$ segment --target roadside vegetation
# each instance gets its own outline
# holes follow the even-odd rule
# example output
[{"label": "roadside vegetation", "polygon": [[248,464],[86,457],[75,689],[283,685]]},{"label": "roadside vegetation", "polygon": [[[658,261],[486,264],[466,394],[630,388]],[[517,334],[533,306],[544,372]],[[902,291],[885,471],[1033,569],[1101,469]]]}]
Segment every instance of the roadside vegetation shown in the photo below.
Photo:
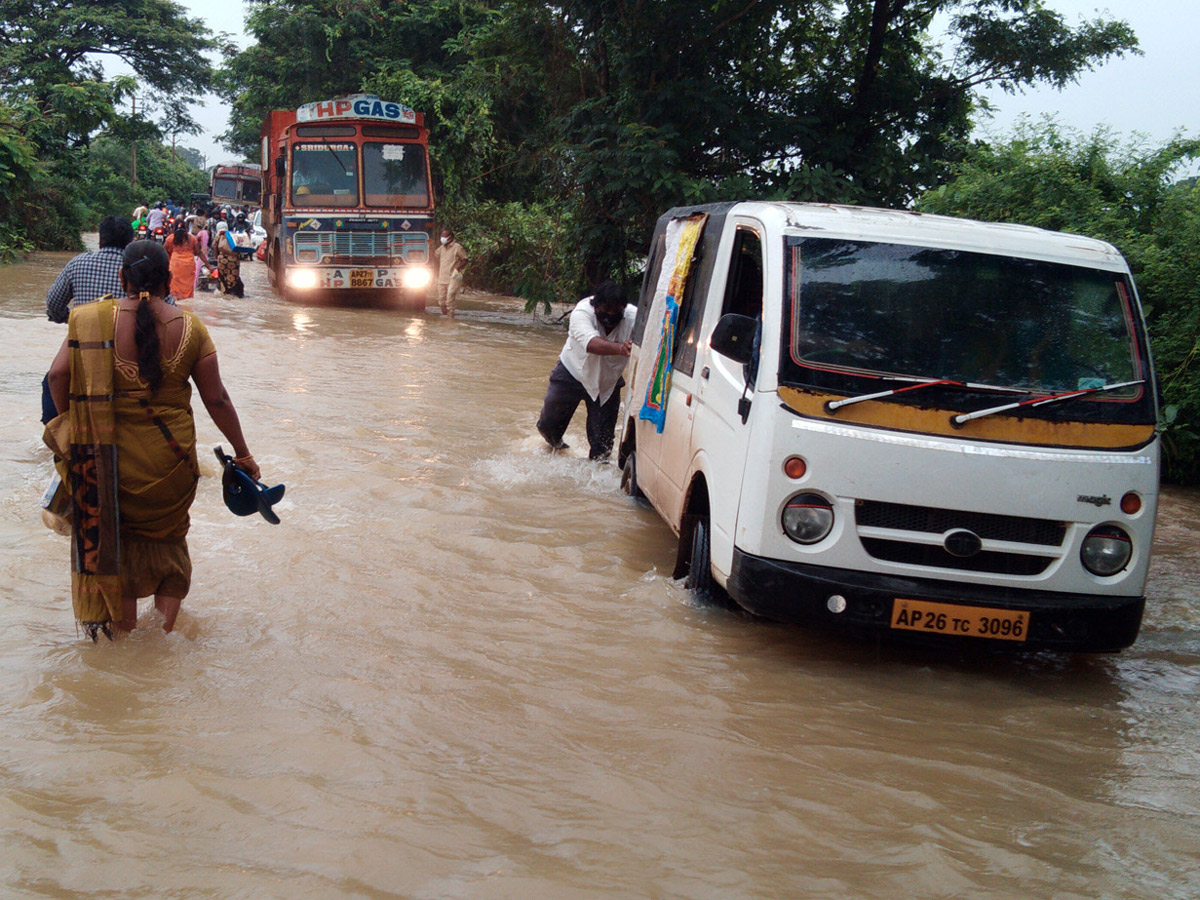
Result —
[{"label": "roadside vegetation", "polygon": [[[475,286],[521,295],[532,308],[570,299],[606,276],[633,284],[655,217],[671,206],[734,198],[788,199],[900,206],[1044,225],[1108,239],[1132,260],[1146,304],[1165,398],[1172,476],[1200,479],[1200,395],[1198,274],[1200,202],[1194,185],[1175,183],[1179,163],[1196,157],[1192,141],[1153,148],[1103,135],[1067,136],[1050,124],[984,143],[973,139],[985,108],[981,89],[1066,84],[1107,59],[1138,52],[1136,37],[1125,23],[1100,17],[1072,24],[1037,0],[871,0],[851,5],[825,0],[677,0],[668,4],[624,0],[419,0],[249,0],[247,27],[252,44],[238,53],[169,0],[0,0],[0,260],[31,248],[72,247],[82,226],[139,201],[186,195],[204,182],[168,145],[196,130],[188,106],[214,89],[233,106],[226,146],[255,160],[265,112],[362,90],[400,101],[426,113],[442,220],[473,250]],[[141,76],[105,80],[97,60],[119,56]],[[130,146],[138,140],[138,190],[128,190]]]},{"label": "roadside vegetation", "polygon": [[1164,404],[1162,424],[1167,479],[1200,483],[1200,327],[1200,180],[1177,177],[1200,159],[1200,140],[1178,138],[1158,147],[1141,140],[1123,141],[1102,128],[1089,135],[1074,134],[1049,121],[1025,124],[1006,140],[974,143],[954,166],[946,183],[920,197],[917,209],[994,221],[1015,222],[1095,237],[1116,245],[1132,268],[1147,321]]},{"label": "roadside vegetation", "polygon": [[[205,182],[205,176],[175,146],[180,136],[200,131],[187,109],[212,88],[213,70],[206,54],[221,47],[202,22],[188,18],[171,0],[0,0],[0,263],[32,249],[79,249],[81,230],[92,230],[103,215],[131,213],[137,202],[187,194]],[[123,60],[138,76],[105,77],[102,61]],[[133,144],[138,150],[138,187],[132,185]]]}]

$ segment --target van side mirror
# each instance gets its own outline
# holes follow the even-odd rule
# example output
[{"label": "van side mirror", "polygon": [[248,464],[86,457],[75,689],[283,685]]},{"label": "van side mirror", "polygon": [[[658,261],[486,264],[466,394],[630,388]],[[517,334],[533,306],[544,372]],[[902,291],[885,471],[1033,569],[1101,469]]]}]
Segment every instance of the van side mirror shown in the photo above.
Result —
[{"label": "van side mirror", "polygon": [[280,156],[275,159],[275,175],[279,178],[283,178],[285,175],[285,160],[283,156]]},{"label": "van side mirror", "polygon": [[753,355],[753,342],[757,327],[757,319],[732,313],[721,317],[714,329],[709,343],[712,349],[736,362],[744,364],[751,362]]}]

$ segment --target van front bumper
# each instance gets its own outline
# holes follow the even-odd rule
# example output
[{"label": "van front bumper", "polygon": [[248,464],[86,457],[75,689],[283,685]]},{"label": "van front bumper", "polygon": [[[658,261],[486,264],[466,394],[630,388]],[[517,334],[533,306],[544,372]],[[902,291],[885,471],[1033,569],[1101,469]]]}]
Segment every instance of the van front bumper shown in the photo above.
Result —
[{"label": "van front bumper", "polygon": [[[794,563],[749,555],[735,547],[727,591],[747,611],[776,621],[883,633],[908,641],[1003,647],[1008,650],[1043,649],[1109,653],[1130,646],[1138,635],[1146,597],[1088,595],[976,585],[932,579],[903,577]],[[1027,639],[1022,642],[900,630],[891,627],[894,604],[898,598],[997,610],[1029,612]]]}]

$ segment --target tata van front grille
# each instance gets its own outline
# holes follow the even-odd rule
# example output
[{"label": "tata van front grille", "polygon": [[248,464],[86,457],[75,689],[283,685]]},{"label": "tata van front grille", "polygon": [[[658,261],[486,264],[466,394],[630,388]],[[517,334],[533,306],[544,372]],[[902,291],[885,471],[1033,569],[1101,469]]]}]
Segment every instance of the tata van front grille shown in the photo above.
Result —
[{"label": "tata van front grille", "polygon": [[861,526],[907,531],[941,534],[954,529],[967,529],[987,540],[1055,546],[1061,546],[1067,531],[1066,522],[935,508],[865,500],[857,500],[855,508],[856,522]]},{"label": "tata van front grille", "polygon": [[883,561],[954,570],[1020,576],[1039,575],[1058,559],[1067,531],[1067,522],[863,500],[855,503],[856,529],[863,547],[870,556]]},{"label": "tata van front grille", "polygon": [[914,544],[898,541],[868,538],[860,536],[863,546],[871,557],[881,560],[922,566],[997,574],[1028,576],[1041,574],[1055,558],[1007,552],[981,551],[966,559],[953,555],[942,547],[931,545]]}]

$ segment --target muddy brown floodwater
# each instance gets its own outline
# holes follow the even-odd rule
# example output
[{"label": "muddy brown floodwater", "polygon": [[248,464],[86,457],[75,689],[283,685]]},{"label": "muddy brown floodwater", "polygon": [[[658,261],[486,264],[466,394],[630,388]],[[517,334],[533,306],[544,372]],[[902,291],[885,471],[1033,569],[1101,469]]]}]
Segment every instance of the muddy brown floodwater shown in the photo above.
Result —
[{"label": "muddy brown floodwater", "polygon": [[[211,447],[222,440],[201,407],[197,410],[204,474],[192,518],[193,586],[174,635],[161,634],[147,600],[140,631],[114,644],[81,640],[71,621],[67,541],[43,528],[35,505],[52,470],[39,427],[39,382],[66,330],[44,319],[43,293],[69,254],[39,254],[0,273],[0,896],[8,898],[772,898],[1180,898],[1200,897],[1200,494],[1168,489],[1163,500],[1143,634],[1121,655],[962,657],[848,642],[697,605],[670,576],[675,540],[653,513],[622,496],[616,469],[544,452],[532,426],[563,334],[502,298],[468,295],[460,322],[429,314],[287,305],[270,294],[261,263],[246,264],[247,299],[200,294],[191,302],[218,344],[221,367],[267,481],[287,483],[279,525],[231,516],[222,505]],[[583,448],[582,415],[566,439]]]}]

